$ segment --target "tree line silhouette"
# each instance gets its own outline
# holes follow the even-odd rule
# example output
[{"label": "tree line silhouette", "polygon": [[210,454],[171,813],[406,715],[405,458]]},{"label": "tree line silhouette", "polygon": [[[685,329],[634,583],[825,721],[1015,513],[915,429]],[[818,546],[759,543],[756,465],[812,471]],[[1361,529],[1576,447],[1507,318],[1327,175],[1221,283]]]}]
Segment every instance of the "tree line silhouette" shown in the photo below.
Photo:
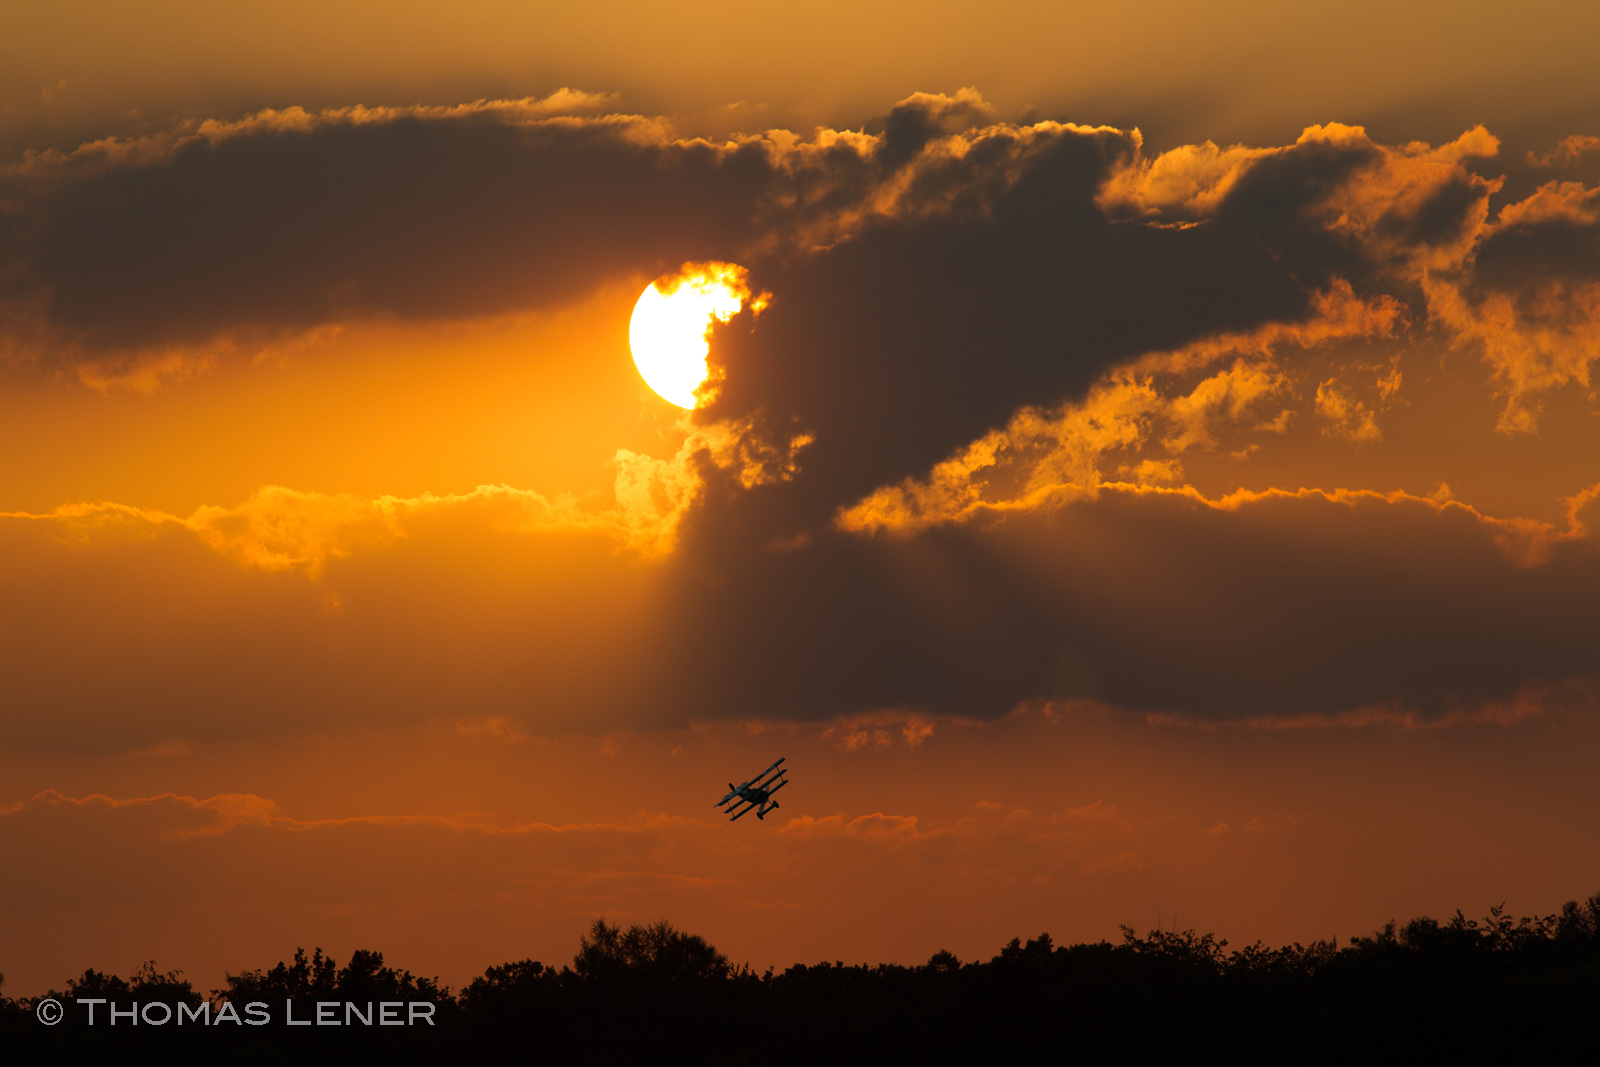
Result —
[{"label": "tree line silhouette", "polygon": [[[441,1064],[549,1060],[582,1063],[809,1063],[860,1062],[989,1063],[1032,1055],[1088,1064],[1111,1063],[1594,1062],[1600,985],[1600,893],[1550,916],[1513,919],[1497,906],[1482,920],[1416,918],[1348,941],[1233,949],[1208,932],[1122,928],[1122,941],[1055,946],[1048,935],[1013,940],[987,961],[964,962],[942,950],[923,965],[796,964],[779,973],[734,966],[706,940],[662,922],[627,929],[596,919],[570,964],[557,968],[529,959],[494,966],[458,991],[386,965],[381,952],[357,950],[343,967],[319,949],[266,969],[229,975],[205,998],[181,974],[147,963],[127,979],[92,970],[39,998],[0,999],[0,1054],[16,1063]],[[312,1019],[318,1002],[370,1004],[413,1001],[433,1005],[432,1026],[286,1026],[286,1001],[298,1019]],[[210,1009],[212,1025],[107,1024],[104,1012],[88,1027],[82,1001],[97,998],[127,1006],[152,1002]],[[216,1013],[266,1002],[271,1021],[261,1025],[218,1022]],[[46,1028],[34,1011],[47,996],[66,1007],[62,1022]]]}]

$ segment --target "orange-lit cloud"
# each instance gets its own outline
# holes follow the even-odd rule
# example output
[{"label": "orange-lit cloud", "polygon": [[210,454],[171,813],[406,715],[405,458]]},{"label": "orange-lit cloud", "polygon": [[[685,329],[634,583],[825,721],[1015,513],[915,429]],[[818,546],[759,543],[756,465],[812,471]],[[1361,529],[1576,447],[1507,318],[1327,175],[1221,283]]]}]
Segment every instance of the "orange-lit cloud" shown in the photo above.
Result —
[{"label": "orange-lit cloud", "polygon": [[[1137,157],[1107,182],[1099,197],[1104,209],[1156,220],[1226,220],[1231,209],[1248,211],[1250,198],[1280,174],[1307,173],[1318,193],[1299,206],[1300,222],[1310,222],[1397,281],[1421,286],[1430,319],[1444,327],[1453,343],[1476,348],[1491,367],[1507,404],[1497,427],[1506,432],[1531,431],[1537,423],[1538,395],[1573,382],[1585,387],[1598,350],[1591,329],[1597,313],[1591,264],[1582,268],[1568,251],[1593,243],[1595,191],[1577,182],[1548,183],[1522,201],[1504,204],[1492,215],[1489,201],[1503,183],[1471,172],[1466,164],[1496,156],[1500,142],[1481,126],[1436,149],[1421,143],[1392,148],[1374,144],[1361,128],[1335,124],[1308,128],[1294,146],[1278,150],[1184,146],[1152,159]],[[1531,164],[1545,167],[1578,158],[1589,146],[1578,136]],[[1373,441],[1377,425],[1358,415],[1348,436]],[[1354,410],[1336,387],[1328,392],[1329,409]],[[1530,258],[1541,243],[1549,248],[1543,265]],[[1500,263],[1509,256],[1523,265],[1509,273]]]},{"label": "orange-lit cloud", "polygon": [[525,534],[560,532],[594,535],[649,556],[671,551],[678,524],[701,490],[695,458],[732,469],[746,489],[792,476],[803,438],[777,446],[752,433],[750,426],[716,425],[688,432],[674,457],[665,460],[619,448],[612,461],[614,506],[605,510],[585,510],[571,494],[548,499],[538,492],[501,485],[483,485],[467,493],[369,499],[266,486],[236,506],[202,505],[186,517],[112,502],[68,504],[47,513],[0,512],[0,520],[48,523],[68,536],[86,540],[99,535],[145,538],[147,528],[168,525],[187,530],[218,553],[245,566],[271,571],[301,569],[316,577],[331,559],[346,558],[362,548],[388,545],[407,536],[407,527],[421,518],[456,513],[459,521],[507,532]]},{"label": "orange-lit cloud", "polygon": [[[1054,507],[1095,494],[1104,479],[1101,465],[1110,459],[1120,471],[1144,472],[1165,483],[1179,477],[1183,453],[1196,448],[1215,448],[1225,427],[1231,440],[1243,434],[1281,433],[1294,411],[1268,402],[1292,400],[1284,350],[1309,349],[1355,338],[1385,337],[1395,329],[1401,311],[1393,301],[1363,302],[1344,284],[1317,298],[1314,316],[1303,324],[1268,324],[1248,334],[1221,335],[1169,353],[1151,354],[1105,377],[1081,403],[1069,403],[1054,411],[1022,410],[1004,430],[990,433],[958,455],[936,466],[927,478],[880,489],[839,513],[838,525],[847,531],[916,530],[966,517],[976,512]],[[1316,386],[1315,413],[1342,427],[1350,420],[1376,434],[1369,411],[1326,384]],[[1229,368],[1198,377],[1223,360],[1232,360]]]},{"label": "orange-lit cloud", "polygon": [[1600,150],[1600,137],[1578,134],[1564,137],[1556,147],[1542,154],[1528,153],[1526,158],[1531,166],[1546,168],[1570,166],[1588,153]]},{"label": "orange-lit cloud", "polygon": [[1592,366],[1600,355],[1600,282],[1593,275],[1594,251],[1600,232],[1600,191],[1570,182],[1541,185],[1528,199],[1504,206],[1492,224],[1484,229],[1475,263],[1464,280],[1429,279],[1429,311],[1464,343],[1479,346],[1506,400],[1497,428],[1505,432],[1532,432],[1537,428],[1542,395],[1572,383],[1587,390]]}]

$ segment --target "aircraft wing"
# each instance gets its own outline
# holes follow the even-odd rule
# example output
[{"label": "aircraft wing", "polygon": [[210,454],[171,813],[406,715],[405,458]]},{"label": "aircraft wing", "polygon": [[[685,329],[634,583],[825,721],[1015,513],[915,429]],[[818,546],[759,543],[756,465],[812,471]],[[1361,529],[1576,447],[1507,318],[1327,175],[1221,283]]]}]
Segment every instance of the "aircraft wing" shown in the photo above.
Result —
[{"label": "aircraft wing", "polygon": [[779,769],[775,771],[770,767],[766,772],[754,779],[751,784],[756,788],[766,788],[783,777],[787,772],[787,768]]},{"label": "aircraft wing", "polygon": [[[730,791],[719,801],[713,804],[717,807],[727,804],[738,796],[738,790],[750,786],[755,782],[757,788],[764,787],[759,783],[786,761],[786,757],[780,757],[776,762],[751,779],[747,780],[738,787],[732,787],[730,782]],[[785,768],[775,777],[780,777],[787,772]]]},{"label": "aircraft wing", "polygon": [[[722,808],[726,812],[731,814],[730,821],[735,821],[757,805],[739,794],[741,789],[752,788],[764,790],[769,796],[787,783],[787,769],[780,766],[786,762],[786,757],[780,757],[777,761],[751,779],[736,787],[730,786],[730,791],[720,800],[714,803],[714,807]],[[751,807],[742,807],[748,803]]]}]

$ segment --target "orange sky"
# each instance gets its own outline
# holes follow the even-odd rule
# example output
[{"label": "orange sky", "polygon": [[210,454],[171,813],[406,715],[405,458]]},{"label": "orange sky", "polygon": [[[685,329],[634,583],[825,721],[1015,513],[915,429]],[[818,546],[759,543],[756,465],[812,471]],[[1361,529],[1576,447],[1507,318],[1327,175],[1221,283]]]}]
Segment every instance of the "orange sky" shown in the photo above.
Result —
[{"label": "orange sky", "polygon": [[[455,984],[512,957],[564,961],[591,919],[675,921],[752,965],[987,955],[1015,935],[1095,940],[1161,916],[1242,942],[1348,936],[1412,914],[1488,907],[1547,912],[1600,880],[1593,830],[1600,522],[1600,143],[1580,45],[1589,5],[1411,9],[1369,33],[1377,5],[1199,7],[973,12],[934,5],[852,7],[860,34],[834,32],[842,13],[572,13],[536,25],[522,6],[388,7],[380,31],[353,6],[318,20],[173,2],[74,20],[71,5],[13,11],[0,31],[0,253],[0,969],[13,996],[152,958],[205,984],[319,944],[342,957],[362,946]],[[738,263],[772,303],[711,333],[718,394],[689,413],[653,394],[629,359],[628,315],[650,280],[707,259]],[[727,826],[710,802],[780,754],[793,770],[779,813]]]}]

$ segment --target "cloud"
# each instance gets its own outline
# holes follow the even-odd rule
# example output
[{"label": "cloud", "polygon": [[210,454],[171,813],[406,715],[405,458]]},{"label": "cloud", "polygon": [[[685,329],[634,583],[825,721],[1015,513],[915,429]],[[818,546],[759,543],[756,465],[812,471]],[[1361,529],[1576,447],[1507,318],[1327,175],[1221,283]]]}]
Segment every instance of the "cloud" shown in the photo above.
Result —
[{"label": "cloud", "polygon": [[1244,490],[1211,498],[1190,487],[1100,480],[1088,487],[1059,482],[1052,506],[1036,495],[982,502],[889,535],[826,529],[799,546],[756,546],[712,560],[693,551],[617,553],[629,530],[612,520],[562,527],[521,493],[494,487],[455,497],[335,506],[308,522],[316,496],[265,493],[238,509],[200,509],[204,522],[99,505],[0,523],[10,567],[0,575],[8,637],[0,657],[14,700],[4,723],[9,744],[130,749],[182,738],[242,737],[355,722],[416,723],[448,709],[467,731],[510,741],[554,729],[602,730],[716,718],[825,721],[831,743],[848,752],[912,749],[939,735],[939,714],[991,720],[1030,700],[1086,698],[1119,708],[1213,721],[1337,721],[1375,707],[1409,722],[1451,722],[1530,686],[1588,674],[1596,632],[1588,605],[1600,576],[1591,527],[1599,485],[1569,499],[1564,523],[1495,518],[1451,499],[1357,490]]},{"label": "cloud", "polygon": [[[59,724],[88,706],[125,708],[105,729],[123,747],[277,720],[302,729],[326,716],[425,718],[433,709],[528,736],[531,724],[584,722],[591,730],[719,717],[838,722],[838,743],[863,753],[911,745],[921,733],[893,715],[1000,717],[1025,700],[1083,698],[1138,711],[1229,721],[1343,715],[1378,706],[1431,721],[1585,672],[1595,630],[1582,605],[1595,588],[1592,472],[1567,473],[1541,513],[1436,498],[1382,464],[1410,439],[1391,430],[1452,349],[1471,350],[1508,430],[1530,430],[1553,391],[1588,383],[1600,313],[1594,190],[1558,181],[1502,205],[1496,138],[1480,126],[1443,145],[1377,143],[1360,127],[1329,123],[1275,147],[1188,145],[1149,159],[1135,130],[1005,120],[969,91],[909,96],[862,130],[766,131],[712,143],[578,94],[456,107],[273,112],[25,158],[4,173],[6,336],[25,358],[94,383],[156,383],[269,342],[358,317],[451,319],[568,303],[595,286],[709,260],[741,264],[772,305],[717,327],[710,340],[721,389],[663,457],[617,449],[609,503],[496,484],[456,493],[361,496],[275,486],[178,515],[127,502],[74,503],[0,518],[12,565],[0,582],[28,631],[3,654],[32,717]],[[1315,479],[1296,470],[1333,450],[1371,464]],[[40,734],[20,715],[13,736]]]},{"label": "cloud", "polygon": [[[1503,204],[1492,218],[1491,199],[1505,183],[1473,172],[1472,164],[1497,156],[1499,141],[1481,126],[1436,149],[1420,142],[1394,148],[1373,143],[1362,128],[1332,124],[1308,128],[1293,146],[1277,149],[1219,148],[1213,144],[1179,147],[1152,160],[1135,153],[1102,189],[1099,201],[1107,211],[1175,225],[1250,225],[1308,277],[1329,271],[1361,288],[1380,283],[1401,297],[1419,291],[1428,316],[1453,343],[1477,349],[1494,372],[1506,405],[1497,427],[1504,432],[1530,432],[1538,423],[1539,395],[1573,382],[1588,387],[1590,367],[1600,353],[1593,326],[1599,320],[1600,246],[1596,237],[1596,190],[1575,181],[1545,183],[1526,198]],[[1570,166],[1593,148],[1591,137],[1575,136],[1528,164],[1535,168]],[[1360,439],[1375,440],[1365,421],[1357,422]]]},{"label": "cloud", "polygon": [[1507,401],[1497,428],[1504,432],[1534,432],[1539,421],[1540,395],[1572,383],[1588,388],[1592,364],[1600,357],[1600,191],[1575,182],[1550,182],[1522,201],[1505,205],[1493,223],[1484,228],[1471,265],[1458,274],[1429,280],[1430,313],[1455,333],[1458,343],[1479,346]]},{"label": "cloud", "polygon": [[[1167,353],[1150,353],[1106,375],[1083,399],[1048,411],[1025,406],[1002,430],[992,432],[935,466],[927,477],[880,488],[837,513],[836,526],[849,532],[913,531],[987,512],[1059,507],[1074,500],[1092,499],[1103,482],[1104,463],[1158,474],[1160,482],[1177,478],[1182,453],[1215,445],[1223,430],[1276,429],[1283,416],[1262,407],[1265,401],[1283,397],[1293,383],[1283,368],[1294,354],[1348,340],[1388,337],[1401,321],[1401,309],[1394,300],[1361,301],[1346,284],[1337,286],[1313,300],[1313,314],[1303,323],[1270,323],[1250,332],[1215,336]],[[1329,394],[1318,386],[1317,414],[1334,410]],[[1341,392],[1341,415],[1348,415],[1353,403]],[[1213,365],[1231,360],[1226,370],[1212,371]]]},{"label": "cloud", "polygon": [[4,174],[12,236],[12,306],[42,316],[39,328],[87,358],[125,360],[223,339],[243,343],[356,315],[450,317],[553,304],[576,298],[608,276],[650,263],[699,258],[693,251],[725,243],[751,213],[757,190],[739,168],[769,173],[761,141],[739,145],[673,140],[662,123],[637,116],[594,114],[596,98],[564,91],[543,100],[493,101],[455,107],[268,111],[234,122],[203,122],[154,137],[89,143],[73,153],[30,156]]},{"label": "cloud", "polygon": [[31,153],[0,172],[0,223],[8,239],[3,288],[7,348],[38,361],[68,361],[90,383],[148,385],[189,372],[209,358],[259,349],[281,335],[355,317],[453,318],[564,304],[618,275],[660,273],[688,260],[734,259],[834,243],[878,219],[941,217],[990,199],[1066,140],[1122,141],[1121,133],[1055,125],[973,127],[990,112],[974,91],[950,97],[918,94],[891,110],[881,135],[824,130],[806,142],[783,130],[717,142],[677,137],[665,120],[602,111],[606,98],[564,90],[543,99],[481,101],[452,107],[290,109],[262,111],[239,120],[191,122],[155,136],[94,141],[69,152]]},{"label": "cloud", "polygon": [[1210,142],[1176,148],[1151,160],[1136,152],[1105,184],[1098,199],[1104,211],[1171,225],[1209,224],[1254,227],[1281,251],[1298,257],[1321,256],[1322,262],[1302,257],[1298,267],[1320,272],[1335,266],[1347,277],[1453,264],[1465,256],[1487,212],[1487,199],[1500,185],[1471,172],[1464,164],[1496,155],[1499,141],[1480,125],[1439,148],[1418,142],[1394,148],[1373,142],[1362,127],[1333,123],[1307,127],[1294,144],[1280,148],[1219,147]]},{"label": "cloud", "polygon": [[[841,710],[904,707],[989,718],[1035,697],[1089,697],[1118,707],[1228,720],[1272,715],[1333,714],[1389,702],[1427,720],[1509,696],[1528,683],[1587,674],[1589,643],[1600,638],[1584,605],[1600,575],[1589,527],[1493,519],[1455,501],[1364,491],[1246,491],[1211,499],[1187,488],[1103,483],[1068,506],[975,507],[959,522],[873,538],[841,530],[781,556],[751,555],[720,561],[716,585],[680,582],[675,595],[687,620],[654,662],[687,708],[762,706],[771,717],[824,718]],[[840,737],[875,746],[874,727],[864,724]]]},{"label": "cloud", "polygon": [[1326,422],[1322,432],[1355,443],[1374,443],[1382,439],[1382,433],[1376,422],[1374,412],[1358,399],[1354,398],[1336,379],[1328,379],[1318,385],[1315,397],[1315,408],[1317,416]]},{"label": "cloud", "polygon": [[1527,154],[1527,161],[1530,166],[1544,168],[1559,168],[1571,166],[1588,153],[1600,151],[1600,138],[1592,135],[1571,135],[1564,138],[1551,150],[1537,155],[1530,150]]},{"label": "cloud", "polygon": [[359,550],[393,545],[419,523],[455,513],[463,521],[517,534],[562,533],[590,535],[647,556],[665,554],[673,549],[678,525],[702,488],[698,463],[729,470],[746,489],[793,476],[794,454],[807,443],[801,438],[779,448],[750,435],[749,428],[721,423],[687,431],[674,457],[661,459],[620,448],[613,458],[613,506],[586,510],[572,494],[549,498],[537,492],[503,485],[482,485],[467,493],[368,498],[265,486],[236,506],[202,505],[185,517],[113,502],[68,504],[43,513],[0,512],[0,519],[45,524],[70,537],[125,536],[140,540],[164,525],[186,530],[217,553],[246,567],[270,571],[300,570],[314,577],[321,574],[330,560],[347,558]]},{"label": "cloud", "polygon": [[[1082,874],[1141,869],[1146,863],[1138,857],[1144,849],[1138,829],[1113,806],[1098,801],[1052,814],[1038,815],[1028,809],[990,810],[980,805],[976,813],[937,827],[923,828],[916,817],[876,813],[852,817],[841,814],[821,817],[801,816],[789,819],[778,832],[787,840],[850,842],[875,849],[924,851],[924,861],[958,868],[965,876],[1000,875],[992,850],[1004,852],[1012,862],[1020,861],[1047,882],[1048,873],[1068,869]],[[1018,875],[1013,866],[1003,875],[1013,881]]]},{"label": "cloud", "polygon": [[1466,727],[1505,727],[1548,714],[1593,707],[1600,692],[1600,677],[1576,676],[1553,682],[1530,682],[1506,699],[1491,700],[1474,707],[1456,707],[1440,715],[1427,716],[1398,702],[1360,707],[1334,713],[1308,713],[1256,716],[1233,720],[1199,718],[1179,713],[1150,713],[1144,718],[1153,726],[1204,730],[1291,731],[1382,729],[1413,731],[1451,730]]},{"label": "cloud", "polygon": [[[283,109],[25,156],[0,172],[0,222],[7,234],[0,332],[13,355],[69,369],[96,388],[152,388],[289,334],[357,317],[454,318],[565,304],[618,275],[656,275],[690,259],[746,262],[782,300],[759,340],[760,360],[732,342],[719,353],[734,376],[717,416],[766,414],[819,436],[817,463],[870,446],[863,476],[889,483],[1001,423],[1018,408],[1075,396],[1112,364],[1213,333],[1299,319],[1316,293],[1351,284],[1362,299],[1412,302],[1459,343],[1482,348],[1508,400],[1503,429],[1533,426],[1535,394],[1586,378],[1593,359],[1594,218],[1581,183],[1553,183],[1489,216],[1500,181],[1473,170],[1497,155],[1499,140],[1480,126],[1443,145],[1378,145],[1360,126],[1315,125],[1284,147],[1187,145],[1147,158],[1138,132],[1052,122],[1004,123],[974,89],[948,95],[914,93],[862,132],[821,128],[807,140],[780,129],[714,142],[677,136],[665,120],[606,111],[610,98],[564,90],[542,99],[496,100],[447,107]],[[869,374],[852,355],[865,335],[875,339]],[[1581,138],[1563,143],[1561,160],[1587,151]],[[873,412],[871,436],[856,432],[859,411]],[[967,294],[956,302],[927,296],[949,288]],[[945,383],[962,383],[964,403],[945,393]],[[914,400],[922,419],[895,419]],[[856,410],[827,400],[856,394]]]},{"label": "cloud", "polygon": [[[1181,230],[1122,223],[1103,214],[1095,199],[1108,176],[1138,147],[1131,134],[1041,122],[1029,127],[991,126],[928,142],[905,168],[918,177],[890,213],[873,215],[841,241],[810,255],[752,264],[752,278],[776,296],[757,329],[717,338],[711,357],[725,368],[724,387],[710,417],[761,417],[776,430],[803,432],[814,439],[791,490],[773,494],[759,516],[791,525],[771,532],[774,540],[794,533],[793,525],[822,522],[840,504],[926,470],[957,447],[1005,424],[1019,409],[1079,397],[1108,369],[1153,351],[1194,343],[1220,332],[1297,320],[1313,296],[1275,264],[1272,252],[1251,234],[1206,227]],[[1142,312],[1159,300],[1159,316]]]}]

